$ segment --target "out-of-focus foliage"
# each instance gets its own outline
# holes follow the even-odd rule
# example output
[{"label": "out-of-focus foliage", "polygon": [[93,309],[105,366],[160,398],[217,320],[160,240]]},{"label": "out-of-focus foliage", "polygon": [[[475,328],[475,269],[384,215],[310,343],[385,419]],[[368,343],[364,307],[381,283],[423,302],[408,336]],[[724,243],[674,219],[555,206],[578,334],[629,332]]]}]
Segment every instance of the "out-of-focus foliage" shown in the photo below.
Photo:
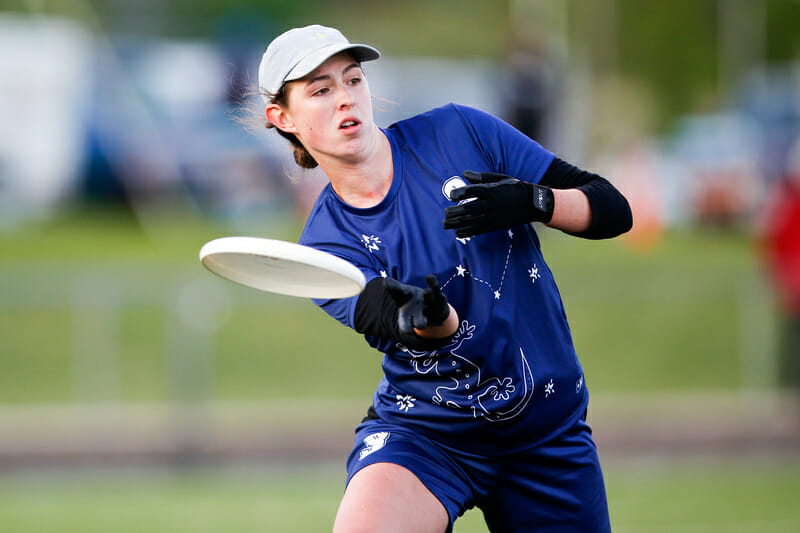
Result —
[{"label": "out-of-focus foliage", "polygon": [[[231,39],[244,35],[267,42],[270,38],[287,27],[317,22],[337,26],[359,40],[373,42],[388,54],[460,57],[485,57],[503,59],[508,51],[512,25],[518,22],[521,6],[545,7],[550,11],[561,12],[571,61],[588,61],[593,71],[635,78],[651,90],[659,104],[658,127],[665,128],[680,114],[702,111],[720,96],[720,53],[722,31],[729,31],[737,39],[737,23],[745,23],[740,40],[752,58],[765,62],[784,62],[797,57],[800,50],[800,3],[794,0],[674,0],[667,2],[642,2],[638,0],[553,0],[552,4],[541,0],[411,0],[400,2],[381,0],[292,0],[186,0],[130,2],[122,0],[71,0],[32,2],[5,0],[3,10],[26,12],[34,8],[46,13],[93,19],[91,23],[107,32],[191,38]],[[747,43],[754,31],[759,42]],[[735,24],[729,24],[727,13],[733,13]],[[540,27],[534,19],[530,25],[533,32]],[[546,31],[560,31],[544,24]]]},{"label": "out-of-focus foliage", "polygon": [[767,59],[773,61],[785,61],[796,59],[800,53],[800,2],[793,0],[768,0],[767,20],[768,30],[766,37],[766,49]]}]

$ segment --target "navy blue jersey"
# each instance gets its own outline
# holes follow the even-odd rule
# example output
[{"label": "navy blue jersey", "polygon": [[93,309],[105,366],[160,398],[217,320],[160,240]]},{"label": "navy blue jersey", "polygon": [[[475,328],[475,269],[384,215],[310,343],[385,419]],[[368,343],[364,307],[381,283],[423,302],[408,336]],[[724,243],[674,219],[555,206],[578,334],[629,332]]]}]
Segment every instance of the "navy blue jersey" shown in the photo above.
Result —
[{"label": "navy blue jersey", "polygon": [[[457,105],[448,105],[400,122],[383,131],[391,143],[394,171],[390,192],[377,206],[361,209],[345,204],[329,185],[320,193],[299,242],[329,252],[357,265],[369,281],[380,276],[423,287],[425,274],[435,274],[445,295],[459,314],[460,326],[448,347],[432,352],[413,351],[390,340],[366,336],[368,343],[383,353],[384,376],[373,399],[376,412],[385,421],[407,426],[455,447],[491,452],[510,451],[534,445],[573,423],[584,413],[588,400],[582,369],[576,356],[562,302],[552,274],[544,260],[534,227],[528,224],[464,239],[457,238],[454,230],[443,230],[444,209],[452,204],[448,191],[464,185],[462,171],[496,172],[537,183],[555,156],[504,122],[481,111]],[[352,328],[357,297],[333,300],[315,300],[327,313]]]}]

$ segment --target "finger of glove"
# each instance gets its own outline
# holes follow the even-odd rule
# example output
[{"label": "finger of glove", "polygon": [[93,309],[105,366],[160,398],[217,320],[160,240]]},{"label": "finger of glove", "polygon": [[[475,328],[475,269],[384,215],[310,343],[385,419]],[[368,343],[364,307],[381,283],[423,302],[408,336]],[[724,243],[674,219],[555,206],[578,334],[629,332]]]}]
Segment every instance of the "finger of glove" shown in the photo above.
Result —
[{"label": "finger of glove", "polygon": [[398,328],[401,332],[408,334],[413,332],[413,324],[412,319],[410,314],[406,312],[402,309],[400,309],[397,320]]},{"label": "finger of glove", "polygon": [[478,217],[471,215],[464,215],[466,216],[445,219],[443,226],[444,230],[449,230],[456,229],[454,230],[462,229],[466,227],[474,225],[476,220],[482,220],[484,217]]},{"label": "finger of glove", "polygon": [[432,273],[424,277],[428,288],[423,291],[423,304],[426,309],[430,308],[431,310],[435,312],[437,307],[440,309],[447,301],[439,286],[437,278]]},{"label": "finger of glove", "polygon": [[423,314],[426,320],[427,326],[441,326],[450,314],[450,310],[446,299],[441,294],[437,297],[434,297],[430,300],[426,300],[423,310]]},{"label": "finger of glove", "polygon": [[456,205],[458,206],[453,206],[445,208],[445,220],[453,218],[457,218],[466,214],[467,211],[463,205]]},{"label": "finger of glove", "polygon": [[486,187],[492,184],[477,184],[453,189],[450,193],[450,200],[459,202],[471,198],[481,198],[486,196],[488,192]]},{"label": "finger of glove", "polygon": [[463,228],[466,224],[463,219],[463,217],[457,217],[455,218],[448,218],[444,220],[443,225],[443,229],[447,230],[451,230],[455,229],[457,230]]},{"label": "finger of glove", "polygon": [[468,215],[473,215],[486,213],[491,207],[491,202],[481,199],[464,204],[447,207],[445,209],[445,219],[452,219]]},{"label": "finger of glove", "polygon": [[436,293],[442,294],[436,276],[433,274],[428,274],[425,278],[425,282],[430,289]]},{"label": "finger of glove", "polygon": [[487,232],[482,229],[475,226],[466,226],[461,228],[456,231],[456,236],[459,238],[469,238]]},{"label": "finger of glove", "polygon": [[493,217],[488,213],[481,212],[477,213],[469,213],[459,217],[446,218],[444,222],[444,229],[461,229],[470,226],[487,226],[492,224]]},{"label": "finger of glove", "polygon": [[493,231],[503,228],[502,227],[492,223],[491,219],[485,217],[477,217],[468,224],[464,224],[462,227],[457,229],[456,234],[458,238],[467,238]]},{"label": "finger of glove", "polygon": [[511,178],[508,176],[503,174],[491,172],[479,172],[467,170],[462,174],[465,179],[474,184],[488,184]]},{"label": "finger of glove", "polygon": [[487,213],[492,207],[492,203],[488,200],[483,199],[480,199],[456,206],[452,206],[445,208],[445,218],[455,218],[470,215],[474,216],[475,215]]},{"label": "finger of glove", "polygon": [[434,281],[435,286],[425,290],[423,297],[423,311],[429,325],[433,325],[437,326],[442,324],[446,320],[450,313],[448,302],[446,297],[441,291],[435,280]]},{"label": "finger of glove", "polygon": [[476,224],[484,224],[489,216],[487,213],[469,213],[456,217],[446,217],[443,222],[443,228],[447,230],[453,229],[457,229]]},{"label": "finger of glove", "polygon": [[408,303],[399,309],[398,318],[398,328],[404,333],[410,334],[414,332],[414,328],[423,329],[427,326],[427,320],[423,313],[422,297],[418,299],[413,299]]},{"label": "finger of glove", "polygon": [[417,329],[425,329],[428,325],[428,320],[424,312],[424,306],[421,304],[412,316],[413,323],[413,327]]},{"label": "finger of glove", "polygon": [[399,308],[408,302],[409,300],[413,298],[413,293],[412,288],[397,281],[391,278],[384,278],[384,287]]}]

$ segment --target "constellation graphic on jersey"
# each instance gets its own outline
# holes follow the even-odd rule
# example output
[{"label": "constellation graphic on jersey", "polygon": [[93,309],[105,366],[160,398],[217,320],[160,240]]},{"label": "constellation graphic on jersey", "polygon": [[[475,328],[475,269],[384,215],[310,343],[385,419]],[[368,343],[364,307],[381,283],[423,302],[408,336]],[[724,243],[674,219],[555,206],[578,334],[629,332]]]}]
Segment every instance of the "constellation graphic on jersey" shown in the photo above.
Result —
[{"label": "constellation graphic on jersey", "polygon": [[443,290],[455,277],[466,277],[468,276],[477,282],[486,286],[493,294],[495,299],[499,300],[502,295],[501,291],[507,271],[510,259],[511,252],[513,248],[513,244],[512,240],[514,236],[514,232],[510,229],[506,231],[509,238],[509,243],[506,255],[504,267],[500,279],[499,285],[495,288],[490,282],[475,276],[466,268],[461,264],[457,265],[456,271],[441,287]]}]

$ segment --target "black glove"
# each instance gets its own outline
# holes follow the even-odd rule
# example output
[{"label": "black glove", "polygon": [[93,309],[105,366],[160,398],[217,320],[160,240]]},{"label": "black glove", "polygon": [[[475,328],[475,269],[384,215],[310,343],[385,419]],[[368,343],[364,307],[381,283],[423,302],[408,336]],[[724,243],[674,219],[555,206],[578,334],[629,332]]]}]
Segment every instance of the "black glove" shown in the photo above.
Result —
[{"label": "black glove", "polygon": [[405,284],[391,278],[384,278],[384,287],[398,307],[398,326],[401,332],[408,334],[414,333],[414,328],[421,329],[431,326],[437,326],[442,325],[449,315],[450,311],[447,299],[441,291],[435,276],[431,274],[425,277],[427,289]]},{"label": "black glove", "polygon": [[552,217],[554,205],[554,196],[551,188],[521,181],[502,174],[487,172],[464,171],[463,175],[472,185],[455,189],[450,194],[451,200],[458,201],[474,198],[474,200],[445,209],[444,229],[455,229],[458,237],[463,238],[532,222],[549,222]]}]

